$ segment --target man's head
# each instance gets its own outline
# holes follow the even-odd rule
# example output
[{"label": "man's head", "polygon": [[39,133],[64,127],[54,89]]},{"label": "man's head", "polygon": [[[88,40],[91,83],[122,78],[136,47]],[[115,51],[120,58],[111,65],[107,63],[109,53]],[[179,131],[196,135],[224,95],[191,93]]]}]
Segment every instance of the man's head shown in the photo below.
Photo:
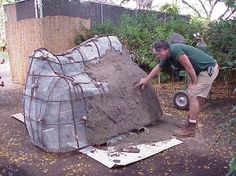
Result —
[{"label": "man's head", "polygon": [[154,55],[155,53],[156,57],[157,57],[161,59],[165,59],[169,58],[169,48],[170,46],[168,42],[164,40],[160,40],[155,42],[152,44],[152,51]]}]

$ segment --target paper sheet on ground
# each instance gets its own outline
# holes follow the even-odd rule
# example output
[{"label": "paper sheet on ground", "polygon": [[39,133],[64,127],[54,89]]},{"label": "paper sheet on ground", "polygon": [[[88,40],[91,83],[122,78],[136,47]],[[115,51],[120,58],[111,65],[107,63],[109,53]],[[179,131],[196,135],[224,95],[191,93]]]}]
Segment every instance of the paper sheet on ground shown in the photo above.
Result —
[{"label": "paper sheet on ground", "polygon": [[106,166],[110,168],[118,166],[124,166],[129,164],[149,157],[153,155],[163,151],[174,146],[178,145],[182,143],[183,142],[179,140],[174,138],[169,140],[152,143],[135,145],[132,147],[139,149],[139,153],[121,152],[116,152],[112,150],[101,150],[91,146],[85,148],[80,150],[79,151],[87,155],[101,163]]},{"label": "paper sheet on ground", "polygon": [[11,115],[11,117],[12,117],[24,123],[24,117],[22,113],[19,113]]}]

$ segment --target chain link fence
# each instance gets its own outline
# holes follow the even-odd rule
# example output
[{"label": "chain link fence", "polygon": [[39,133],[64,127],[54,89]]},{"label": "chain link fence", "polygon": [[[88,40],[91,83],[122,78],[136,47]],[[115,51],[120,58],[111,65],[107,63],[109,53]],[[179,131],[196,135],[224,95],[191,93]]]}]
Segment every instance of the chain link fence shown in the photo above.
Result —
[{"label": "chain link fence", "polygon": [[26,0],[28,1],[23,1],[15,3],[16,9],[17,22],[18,21],[20,20],[34,18],[40,14],[40,10],[42,11],[42,17],[51,16],[61,16],[78,17],[86,19],[91,19],[92,23],[92,24],[97,23],[102,23],[107,20],[111,20],[114,24],[119,22],[120,15],[125,13],[131,15],[135,15],[135,11],[130,9],[127,9],[122,7],[92,2],[81,2],[78,0],[42,0],[42,7],[43,8],[39,9],[39,5],[35,11],[35,0]]}]

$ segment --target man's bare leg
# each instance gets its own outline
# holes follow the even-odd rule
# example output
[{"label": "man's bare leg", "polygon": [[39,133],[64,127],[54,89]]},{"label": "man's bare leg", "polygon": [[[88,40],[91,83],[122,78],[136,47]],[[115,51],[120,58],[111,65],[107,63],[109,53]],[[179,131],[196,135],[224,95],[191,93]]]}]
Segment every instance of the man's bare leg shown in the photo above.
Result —
[{"label": "man's bare leg", "polygon": [[200,111],[200,105],[199,100],[198,98],[200,97],[195,96],[191,96],[189,97],[190,103],[189,110],[190,120],[197,121],[198,115]]},{"label": "man's bare leg", "polygon": [[200,105],[199,100],[197,96],[189,96],[190,105],[189,108],[189,116],[187,120],[186,119],[186,124],[179,130],[175,130],[173,134],[178,137],[193,137],[197,134],[195,132],[197,121],[198,115],[200,111]]},{"label": "man's bare leg", "polygon": [[206,103],[206,98],[202,97],[198,97],[200,108],[200,112],[202,108],[203,109],[205,107]]}]

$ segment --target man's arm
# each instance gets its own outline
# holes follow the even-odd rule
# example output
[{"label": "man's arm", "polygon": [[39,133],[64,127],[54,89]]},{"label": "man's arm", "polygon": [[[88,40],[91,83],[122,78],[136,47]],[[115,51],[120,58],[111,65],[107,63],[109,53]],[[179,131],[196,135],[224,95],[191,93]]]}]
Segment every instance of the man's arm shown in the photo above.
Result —
[{"label": "man's arm", "polygon": [[189,57],[188,59],[187,55],[183,54],[181,54],[178,58],[179,63],[181,64],[187,73],[190,78],[191,82],[192,85],[196,85],[197,81],[197,77],[194,69],[190,61],[189,62]]},{"label": "man's arm", "polygon": [[146,77],[141,79],[140,82],[135,86],[140,86],[141,84],[143,90],[144,87],[151,78],[152,80],[152,78],[160,73],[162,69],[159,65],[159,64],[155,66],[152,70]]},{"label": "man's arm", "polygon": [[146,79],[147,77],[149,81],[151,79],[160,73],[162,69],[159,64],[155,66],[152,70],[146,77]]}]

